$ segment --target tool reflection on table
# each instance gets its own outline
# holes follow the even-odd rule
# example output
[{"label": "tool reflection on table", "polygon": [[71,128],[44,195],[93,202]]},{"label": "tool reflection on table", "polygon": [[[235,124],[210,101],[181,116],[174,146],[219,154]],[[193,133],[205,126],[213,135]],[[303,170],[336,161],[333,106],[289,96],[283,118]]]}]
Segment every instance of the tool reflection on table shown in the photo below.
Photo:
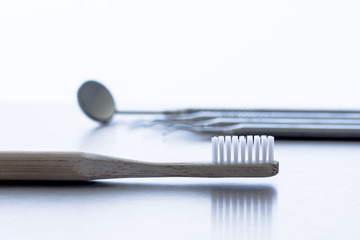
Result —
[{"label": "tool reflection on table", "polygon": [[346,110],[310,110],[282,109],[195,109],[191,109],[164,111],[121,111],[116,109],[114,100],[109,90],[103,85],[96,81],[87,81],[81,85],[78,91],[78,101],[81,108],[87,116],[96,121],[106,124],[111,120],[114,114],[153,115],[162,115],[162,118],[153,120],[152,124],[160,123],[175,129],[187,130],[193,132],[201,134],[218,135],[271,135],[280,138],[299,138],[360,139],[360,111]]}]

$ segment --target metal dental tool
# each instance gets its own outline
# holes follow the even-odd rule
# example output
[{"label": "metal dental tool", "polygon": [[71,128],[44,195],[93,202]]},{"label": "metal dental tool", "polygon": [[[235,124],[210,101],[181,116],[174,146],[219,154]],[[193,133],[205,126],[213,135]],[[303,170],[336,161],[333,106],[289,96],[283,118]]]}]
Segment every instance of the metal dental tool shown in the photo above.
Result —
[{"label": "metal dental tool", "polygon": [[160,123],[175,129],[179,129],[186,130],[201,134],[218,135],[255,135],[262,134],[271,135],[280,138],[301,138],[360,139],[360,111],[344,110],[316,110],[276,109],[208,109],[204,108],[163,111],[122,111],[116,109],[114,100],[109,90],[103,85],[96,81],[87,81],[81,85],[78,91],[78,101],[81,108],[87,116],[96,121],[106,124],[111,120],[114,114],[153,115],[162,115],[162,118],[154,120],[153,123]]}]

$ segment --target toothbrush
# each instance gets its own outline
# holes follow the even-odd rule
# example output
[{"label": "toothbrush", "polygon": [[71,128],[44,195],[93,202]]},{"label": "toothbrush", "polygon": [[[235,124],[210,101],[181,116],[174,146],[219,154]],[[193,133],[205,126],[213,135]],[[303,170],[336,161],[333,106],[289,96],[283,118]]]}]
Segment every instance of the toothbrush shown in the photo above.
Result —
[{"label": "toothbrush", "polygon": [[44,180],[67,181],[90,180],[117,178],[144,177],[268,177],[276,175],[279,169],[279,163],[274,160],[274,137],[270,136],[231,136],[212,137],[212,162],[206,163],[157,163],[143,162],[88,153],[76,152],[0,152],[0,180]]}]

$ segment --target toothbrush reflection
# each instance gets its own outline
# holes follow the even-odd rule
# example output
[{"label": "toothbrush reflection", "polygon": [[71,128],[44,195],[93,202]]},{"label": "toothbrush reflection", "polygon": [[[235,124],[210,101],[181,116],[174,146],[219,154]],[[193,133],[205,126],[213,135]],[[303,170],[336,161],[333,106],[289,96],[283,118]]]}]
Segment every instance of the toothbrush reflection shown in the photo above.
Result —
[{"label": "toothbrush reflection", "polygon": [[[0,224],[8,224],[9,217],[21,225],[31,223],[44,226],[49,232],[58,231],[58,226],[75,230],[70,235],[76,234],[82,239],[85,231],[88,235],[86,239],[99,239],[91,236],[102,236],[105,230],[109,236],[117,236],[121,231],[122,239],[170,239],[174,240],[193,239],[214,239],[218,240],[229,239],[271,239],[272,217],[276,203],[276,190],[270,185],[243,184],[238,181],[223,183],[206,179],[134,179],[130,180],[83,182],[31,182],[27,181],[13,182],[0,182]],[[86,227],[86,231],[78,230],[79,222],[84,226],[98,226],[93,228]],[[11,233],[14,229],[10,227],[2,230]]]},{"label": "toothbrush reflection", "polygon": [[271,239],[272,237],[271,227],[272,223],[272,213],[276,203],[276,190],[269,186],[246,187],[237,188],[217,188],[212,190],[211,197],[212,217],[213,239]]}]

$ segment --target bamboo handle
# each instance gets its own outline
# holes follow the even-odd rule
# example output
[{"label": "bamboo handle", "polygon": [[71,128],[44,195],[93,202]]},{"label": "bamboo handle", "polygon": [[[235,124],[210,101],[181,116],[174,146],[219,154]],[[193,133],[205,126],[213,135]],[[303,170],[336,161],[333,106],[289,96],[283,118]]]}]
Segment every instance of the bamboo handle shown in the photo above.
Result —
[{"label": "bamboo handle", "polygon": [[149,163],[116,158],[93,154],[76,152],[2,152],[0,155],[0,180],[63,180],[67,181],[104,179],[115,178],[144,177],[267,177],[276,175],[278,172],[278,162],[258,164],[238,165],[203,164],[185,163],[168,163],[164,164],[158,163]]}]

